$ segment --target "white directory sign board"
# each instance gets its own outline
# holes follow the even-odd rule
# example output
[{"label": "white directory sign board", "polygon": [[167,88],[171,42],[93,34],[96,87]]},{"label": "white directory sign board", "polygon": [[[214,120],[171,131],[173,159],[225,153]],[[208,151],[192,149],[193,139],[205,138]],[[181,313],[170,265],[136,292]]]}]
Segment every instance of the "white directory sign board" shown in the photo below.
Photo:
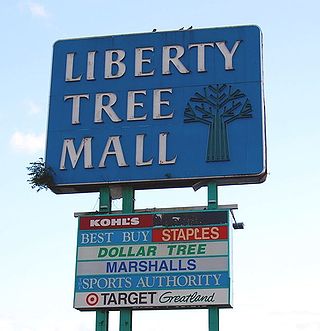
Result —
[{"label": "white directory sign board", "polygon": [[79,217],[79,222],[74,307],[80,310],[96,310],[100,308],[109,310],[127,307],[138,309],[176,307],[185,308],[214,306],[223,307],[231,307],[230,279],[230,253],[228,217],[228,211],[223,210],[215,211],[181,212],[158,214],[141,214],[109,215],[97,214]]}]

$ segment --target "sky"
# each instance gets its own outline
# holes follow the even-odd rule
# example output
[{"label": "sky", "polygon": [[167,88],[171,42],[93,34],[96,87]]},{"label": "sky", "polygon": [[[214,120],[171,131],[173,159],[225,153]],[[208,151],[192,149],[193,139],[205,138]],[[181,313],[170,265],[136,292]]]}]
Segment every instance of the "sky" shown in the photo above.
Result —
[{"label": "sky", "polygon": [[[319,208],[319,175],[320,111],[317,96],[320,86],[319,81],[320,25],[318,16],[320,5],[317,0],[292,1],[208,1],[132,1],[72,0],[62,3],[55,1],[5,1],[1,2],[0,21],[1,32],[0,73],[0,97],[1,169],[0,173],[1,191],[0,250],[1,254],[0,291],[0,331],[85,331],[94,329],[95,314],[91,312],[80,312],[72,308],[73,297],[77,226],[74,212],[98,210],[98,193],[57,195],[49,191],[36,192],[29,186],[26,166],[45,155],[45,145],[53,43],[61,39],[146,32],[176,30],[182,27],[204,28],[255,24],[261,28],[263,35],[264,78],[266,109],[268,176],[266,182],[261,184],[219,187],[219,204],[238,204],[239,208],[235,213],[237,221],[245,223],[245,229],[234,232],[233,254],[234,280],[234,309],[220,309],[220,330],[320,331],[320,317]],[[133,331],[185,330],[207,330],[207,310],[133,312]],[[136,192],[136,208],[194,206],[207,204],[207,192],[204,187],[195,193],[191,188],[181,189],[140,191]],[[110,331],[118,329],[118,313],[111,313]],[[121,201],[114,200],[113,209],[121,209]]]}]

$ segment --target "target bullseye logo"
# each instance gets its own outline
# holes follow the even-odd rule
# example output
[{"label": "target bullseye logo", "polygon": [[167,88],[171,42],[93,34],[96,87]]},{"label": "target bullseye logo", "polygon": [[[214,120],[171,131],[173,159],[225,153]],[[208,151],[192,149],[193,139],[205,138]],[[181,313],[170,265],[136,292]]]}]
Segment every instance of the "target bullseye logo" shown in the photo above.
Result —
[{"label": "target bullseye logo", "polygon": [[86,303],[90,306],[94,306],[98,303],[99,299],[98,295],[94,293],[91,293],[87,295],[86,299]]}]

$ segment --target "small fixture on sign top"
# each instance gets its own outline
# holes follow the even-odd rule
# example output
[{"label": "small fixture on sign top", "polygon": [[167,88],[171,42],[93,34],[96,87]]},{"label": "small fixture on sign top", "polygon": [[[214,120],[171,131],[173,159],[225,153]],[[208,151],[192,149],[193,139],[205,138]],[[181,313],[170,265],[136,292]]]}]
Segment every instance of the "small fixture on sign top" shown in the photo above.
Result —
[{"label": "small fixture on sign top", "polygon": [[193,185],[192,186],[193,190],[196,191],[200,189],[201,187],[206,186],[208,186],[206,185],[210,182],[207,180],[203,180],[198,182],[197,182]]},{"label": "small fixture on sign top", "polygon": [[230,212],[232,216],[234,223],[232,225],[234,229],[244,229],[244,223],[242,222],[237,222],[235,218],[233,210],[231,208]]},{"label": "small fixture on sign top", "polygon": [[234,224],[233,222],[233,228],[236,229],[244,229],[244,223],[240,222],[240,223],[235,222]]}]

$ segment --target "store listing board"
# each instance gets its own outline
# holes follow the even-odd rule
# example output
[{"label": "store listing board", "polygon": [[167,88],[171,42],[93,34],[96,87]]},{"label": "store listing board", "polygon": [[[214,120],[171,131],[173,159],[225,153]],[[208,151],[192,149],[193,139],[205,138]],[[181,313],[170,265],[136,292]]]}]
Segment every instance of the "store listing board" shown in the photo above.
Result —
[{"label": "store listing board", "polygon": [[217,210],[213,211],[201,210],[203,211],[159,213],[125,214],[92,214],[79,217],[79,224],[77,244],[77,257],[75,285],[74,308],[81,310],[95,310],[99,309],[114,310],[127,307],[138,309],[186,308],[215,306],[220,307],[231,307],[231,264],[229,216],[229,210]]}]

